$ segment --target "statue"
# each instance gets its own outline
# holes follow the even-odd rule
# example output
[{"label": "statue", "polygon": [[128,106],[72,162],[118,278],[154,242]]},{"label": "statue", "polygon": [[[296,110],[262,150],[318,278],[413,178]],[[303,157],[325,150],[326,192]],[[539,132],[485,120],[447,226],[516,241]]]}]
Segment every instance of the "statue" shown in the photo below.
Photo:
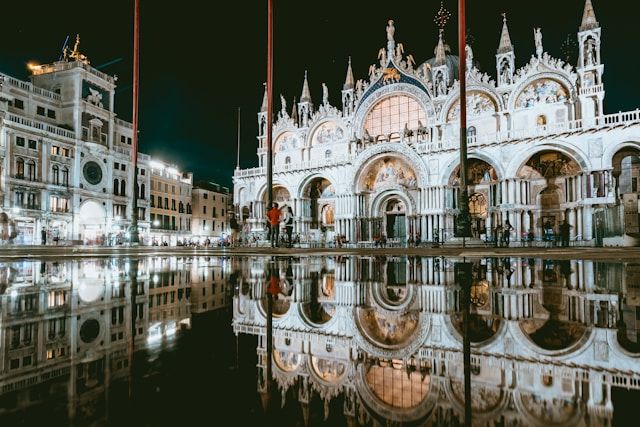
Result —
[{"label": "statue", "polygon": [[473,67],[473,52],[471,46],[467,44],[465,47],[466,60],[465,65],[466,63],[466,70],[468,71],[472,69]]},{"label": "statue", "polygon": [[329,97],[328,88],[325,83],[322,83],[323,93],[323,105],[329,105],[329,101],[328,99]]},{"label": "statue", "polygon": [[284,112],[286,112],[286,107],[287,109],[286,102],[286,101],[283,95],[282,94],[280,95],[281,101],[281,110]]},{"label": "statue", "polygon": [[585,51],[585,65],[592,65],[595,63],[596,53],[596,49],[595,42],[593,39],[589,38],[587,41]]},{"label": "statue", "polygon": [[387,36],[387,40],[390,42],[394,42],[394,35],[395,31],[394,22],[393,20],[389,20],[388,22],[388,26],[386,28]]},{"label": "statue", "polygon": [[63,51],[63,58],[67,61],[71,59],[89,64],[88,58],[83,54],[81,54],[79,50],[80,38],[79,34],[77,34],[75,43],[72,51],[70,52],[68,47],[66,45]]},{"label": "statue", "polygon": [[536,53],[538,57],[541,57],[543,53],[542,36],[541,29],[539,26],[538,28],[534,28],[534,42],[535,40]]},{"label": "statue", "polygon": [[90,103],[101,108],[103,107],[103,105],[101,101],[102,99],[102,94],[98,91],[92,88],[88,88],[90,93],[87,97],[86,100]]}]

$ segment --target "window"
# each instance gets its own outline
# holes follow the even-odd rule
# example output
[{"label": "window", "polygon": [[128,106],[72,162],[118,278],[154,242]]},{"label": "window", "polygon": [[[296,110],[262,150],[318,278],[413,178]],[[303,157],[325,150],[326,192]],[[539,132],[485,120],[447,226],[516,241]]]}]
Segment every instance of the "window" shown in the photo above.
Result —
[{"label": "window", "polygon": [[20,365],[20,359],[16,358],[10,360],[10,369],[18,369]]},{"label": "window", "polygon": [[175,194],[175,187],[176,186],[172,185],[172,194]]},{"label": "window", "polygon": [[221,209],[221,216],[224,217],[225,213],[224,209]]},{"label": "window", "polygon": [[206,199],[208,199],[208,193],[204,192],[203,194],[203,198]]},{"label": "window", "polygon": [[56,111],[54,110],[48,109],[47,112],[47,117],[52,118],[50,119],[55,119],[56,117]]},{"label": "window", "polygon": [[325,153],[325,159],[330,159],[332,154],[331,150],[326,150]]},{"label": "window", "polygon": [[144,220],[146,216],[146,214],[145,216],[146,211],[144,207],[139,207],[138,210],[138,219],[140,220]]},{"label": "window", "polygon": [[119,195],[119,181],[118,179],[114,179],[113,184],[113,194],[115,195]]},{"label": "window", "polygon": [[123,135],[121,135],[120,138],[120,142],[123,144],[127,143],[126,142],[126,137]]},{"label": "window", "polygon": [[62,181],[63,185],[68,187],[69,185],[69,171],[67,167],[64,167],[62,171]]},{"label": "window", "polygon": [[70,157],[70,149],[68,148],[63,148],[62,151],[63,156],[68,157]]},{"label": "window", "polygon": [[69,201],[68,199],[56,196],[51,196],[50,199],[50,206],[52,211],[55,212],[68,212],[69,210]]},{"label": "window", "polygon": [[24,109],[24,104],[23,100],[18,99],[16,98],[13,103],[14,107],[18,109]]},{"label": "window", "polygon": [[171,208],[174,212],[176,209],[176,203],[175,199],[172,199],[171,202]]},{"label": "window", "polygon": [[16,205],[19,206],[24,206],[24,193],[21,191],[17,191],[15,192],[16,200]]},{"label": "window", "polygon": [[467,140],[470,141],[475,141],[477,135],[477,131],[475,127],[473,126],[472,126],[467,129]]},{"label": "window", "polygon": [[215,219],[216,215],[216,208],[214,205],[212,212],[212,217],[214,217]]},{"label": "window", "polygon": [[190,203],[187,203],[186,208],[186,212],[187,214],[191,214],[192,213],[192,209]]},{"label": "window", "polygon": [[287,165],[291,164],[291,160],[290,156],[287,156],[285,159],[285,164]]},{"label": "window", "polygon": [[[365,122],[365,129],[371,137],[375,138],[379,135],[385,135],[396,134],[398,141],[406,124],[409,129],[415,129],[419,127],[418,122],[426,124],[426,115],[419,103],[409,96],[400,95],[387,97],[376,104],[368,113]],[[391,139],[395,139],[392,135]]]},{"label": "window", "polygon": [[144,183],[143,183],[140,188],[140,193],[139,198],[142,199],[146,199],[146,187]]},{"label": "window", "polygon": [[24,179],[25,165],[24,159],[20,158],[18,158],[16,162],[16,178],[23,179]]},{"label": "window", "polygon": [[178,207],[178,212],[180,213],[184,213],[184,205],[182,201],[180,201]]},{"label": "window", "polygon": [[163,204],[162,203],[162,197],[158,195],[157,198],[157,206],[158,208],[162,208]]},{"label": "window", "polygon": [[121,171],[126,171],[126,166],[125,164],[121,164]]},{"label": "window", "polygon": [[61,151],[59,146],[51,146],[51,155],[60,155]]},{"label": "window", "polygon": [[37,149],[37,141],[33,140],[30,139],[28,142],[28,148],[31,149]]},{"label": "window", "polygon": [[130,145],[132,144],[132,139],[131,137],[127,137],[127,144]]},{"label": "window", "polygon": [[37,106],[37,115],[45,116],[45,108],[41,106]]},{"label": "window", "polygon": [[203,214],[206,214],[207,212],[207,206],[205,206],[207,205],[203,206]]},{"label": "window", "polygon": [[123,178],[120,183],[120,194],[121,196],[125,196],[127,194],[126,189],[126,182]]},{"label": "window", "polygon": [[35,181],[36,179],[36,166],[35,161],[31,160],[27,162],[27,175],[29,180],[31,181]]},{"label": "window", "polygon": [[25,145],[25,138],[23,137],[17,136],[16,139],[16,145],[22,147],[26,146]]},{"label": "window", "polygon": [[120,166],[120,163],[118,162],[114,162],[114,169],[118,170]]},{"label": "window", "polygon": [[57,165],[53,165],[52,170],[52,183],[55,185],[59,185],[60,183],[59,166]]},{"label": "window", "polygon": [[142,169],[140,172],[141,175],[144,176],[146,171],[144,170],[146,169]]},{"label": "window", "polygon": [[29,193],[27,197],[27,208],[30,209],[37,209],[38,207],[37,199],[37,195],[33,193]]},{"label": "window", "polygon": [[150,198],[150,207],[155,207],[155,199],[152,195]]},{"label": "window", "polygon": [[168,198],[164,198],[164,209],[169,209],[169,207]]}]

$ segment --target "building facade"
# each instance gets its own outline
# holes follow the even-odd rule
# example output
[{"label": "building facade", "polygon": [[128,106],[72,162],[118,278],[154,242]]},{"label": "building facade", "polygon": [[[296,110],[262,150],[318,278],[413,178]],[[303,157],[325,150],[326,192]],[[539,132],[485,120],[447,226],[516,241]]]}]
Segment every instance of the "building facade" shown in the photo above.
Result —
[{"label": "building facade", "polygon": [[[87,58],[78,51],[79,37],[73,51],[60,61],[45,65],[31,66],[30,83],[4,75],[0,75],[0,239],[5,242],[32,244],[70,242],[90,244],[104,244],[113,243],[126,238],[131,221],[133,192],[132,183],[135,171],[131,164],[132,124],[118,119],[114,109],[116,78],[99,71],[91,66]],[[144,192],[149,186],[148,155],[139,154],[138,194],[139,224],[143,239],[149,233],[149,210]]]},{"label": "building facade", "polygon": [[194,185],[193,192],[193,236],[201,243],[207,239],[216,241],[222,238],[226,238],[230,232],[228,211],[232,206],[232,196],[228,188],[211,182],[199,182]]},{"label": "building facade", "polygon": [[[459,208],[459,109],[458,56],[452,55],[440,32],[434,56],[419,65],[396,39],[395,25],[391,20],[386,29],[386,44],[378,53],[379,62],[370,67],[368,79],[355,80],[350,60],[342,92],[342,109],[330,105],[327,86],[323,84],[322,103],[314,107],[306,73],[301,96],[289,112],[284,97],[273,128],[274,172],[274,199],[281,207],[292,207],[295,230],[304,242],[344,234],[349,242],[370,241],[382,235],[400,241],[419,235],[422,240],[446,240],[453,236]],[[473,236],[488,240],[496,239],[497,229],[508,221],[513,226],[512,239],[531,235],[539,241],[555,234],[565,220],[570,226],[570,237],[574,244],[636,244],[638,235],[638,188],[620,183],[632,183],[639,150],[640,111],[604,115],[603,104],[605,93],[601,55],[601,31],[591,1],[587,0],[577,35],[579,52],[576,65],[549,56],[543,45],[541,28],[534,31],[535,51],[526,65],[516,70],[515,53],[505,16],[496,57],[496,78],[480,71],[474,62],[472,48],[467,46],[468,171],[469,199]],[[234,175],[234,204],[245,231],[259,233],[265,231],[266,189],[266,96],[258,116],[258,168],[238,169]]]},{"label": "building facade", "polygon": [[180,172],[176,166],[155,160],[151,160],[150,164],[151,176],[151,190],[149,204],[151,213],[150,220],[151,225],[150,244],[155,245],[174,245],[185,242],[191,235],[192,210],[191,206],[193,177],[192,173]]}]

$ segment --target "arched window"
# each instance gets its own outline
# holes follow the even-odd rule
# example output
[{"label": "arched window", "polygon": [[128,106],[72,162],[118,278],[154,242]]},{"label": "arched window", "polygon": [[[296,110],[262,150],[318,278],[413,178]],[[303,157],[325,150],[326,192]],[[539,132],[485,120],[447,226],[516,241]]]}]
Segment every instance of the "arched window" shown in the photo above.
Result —
[{"label": "arched window", "polygon": [[141,186],[140,193],[140,199],[146,199],[146,188],[144,182]]},{"label": "arched window", "polygon": [[370,136],[375,138],[379,135],[383,135],[387,136],[394,134],[391,140],[400,139],[399,135],[403,132],[405,125],[410,129],[416,129],[426,124],[426,115],[423,109],[415,99],[405,95],[400,95],[396,96],[390,96],[379,101],[367,114],[364,125],[365,129]]},{"label": "arched window", "polygon": [[285,159],[285,164],[287,165],[291,164],[291,160],[290,156],[287,156]]},{"label": "arched window", "polygon": [[186,213],[191,215],[192,211],[190,203],[187,203],[186,208]]},{"label": "arched window", "polygon": [[120,194],[121,196],[125,196],[126,194],[126,182],[123,178],[120,183]]},{"label": "arched window", "polygon": [[472,126],[467,129],[467,141],[469,142],[473,142],[476,140],[477,132],[476,128],[473,126]]},{"label": "arched window", "polygon": [[27,163],[27,175],[29,180],[31,181],[35,181],[36,179],[36,166],[35,161],[31,160]]},{"label": "arched window", "polygon": [[24,159],[20,158],[18,158],[16,162],[16,178],[24,179],[25,165]]},{"label": "arched window", "polygon": [[152,195],[150,198],[150,207],[155,207],[155,199]]},{"label": "arched window", "polygon": [[184,213],[184,204],[181,200],[179,203],[179,213]]},{"label": "arched window", "polygon": [[52,182],[54,185],[58,185],[60,184],[59,167],[58,165],[53,165],[52,170]]},{"label": "arched window", "polygon": [[325,159],[330,159],[332,155],[332,154],[331,150],[326,150],[325,153]]},{"label": "arched window", "polygon": [[65,166],[62,170],[62,182],[64,186],[69,186],[69,169],[66,167]]},{"label": "arched window", "polygon": [[119,195],[119,181],[118,179],[114,179],[113,184],[113,194],[115,195]]}]

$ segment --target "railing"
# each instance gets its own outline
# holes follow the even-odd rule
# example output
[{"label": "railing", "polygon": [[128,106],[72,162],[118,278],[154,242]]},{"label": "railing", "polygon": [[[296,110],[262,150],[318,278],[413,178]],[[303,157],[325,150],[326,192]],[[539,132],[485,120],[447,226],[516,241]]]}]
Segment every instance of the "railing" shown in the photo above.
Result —
[{"label": "railing", "polygon": [[126,121],[118,118],[115,118],[115,124],[126,128],[131,129],[133,128],[132,123]]},{"label": "railing", "polygon": [[6,84],[28,92],[34,93],[41,96],[57,101],[61,101],[61,95],[57,93],[35,86],[32,83],[19,80],[15,78],[2,73],[0,73],[0,78],[2,78]]},{"label": "railing", "polygon": [[15,114],[7,113],[6,117],[9,121],[25,126],[37,129],[41,131],[45,131],[56,135],[72,139],[75,139],[75,133],[66,129],[35,120],[16,115]]},{"label": "railing", "polygon": [[[288,171],[305,170],[317,168],[334,166],[347,163],[353,160],[353,156],[342,156],[333,158],[299,162],[295,163],[274,165],[273,170],[274,173],[279,173]],[[234,173],[234,177],[244,177],[260,175],[266,173],[266,167],[254,167],[256,168],[244,169],[236,169]]]},{"label": "railing", "polygon": [[51,64],[46,64],[33,67],[32,70],[33,75],[38,75],[68,70],[75,68],[82,68],[94,75],[111,83],[115,82],[113,77],[105,73],[101,72],[87,64],[80,61],[58,61]]},{"label": "railing", "polygon": [[586,87],[581,87],[579,91],[580,95],[590,95],[601,92],[604,90],[603,84],[599,84],[599,85],[590,86]]}]

